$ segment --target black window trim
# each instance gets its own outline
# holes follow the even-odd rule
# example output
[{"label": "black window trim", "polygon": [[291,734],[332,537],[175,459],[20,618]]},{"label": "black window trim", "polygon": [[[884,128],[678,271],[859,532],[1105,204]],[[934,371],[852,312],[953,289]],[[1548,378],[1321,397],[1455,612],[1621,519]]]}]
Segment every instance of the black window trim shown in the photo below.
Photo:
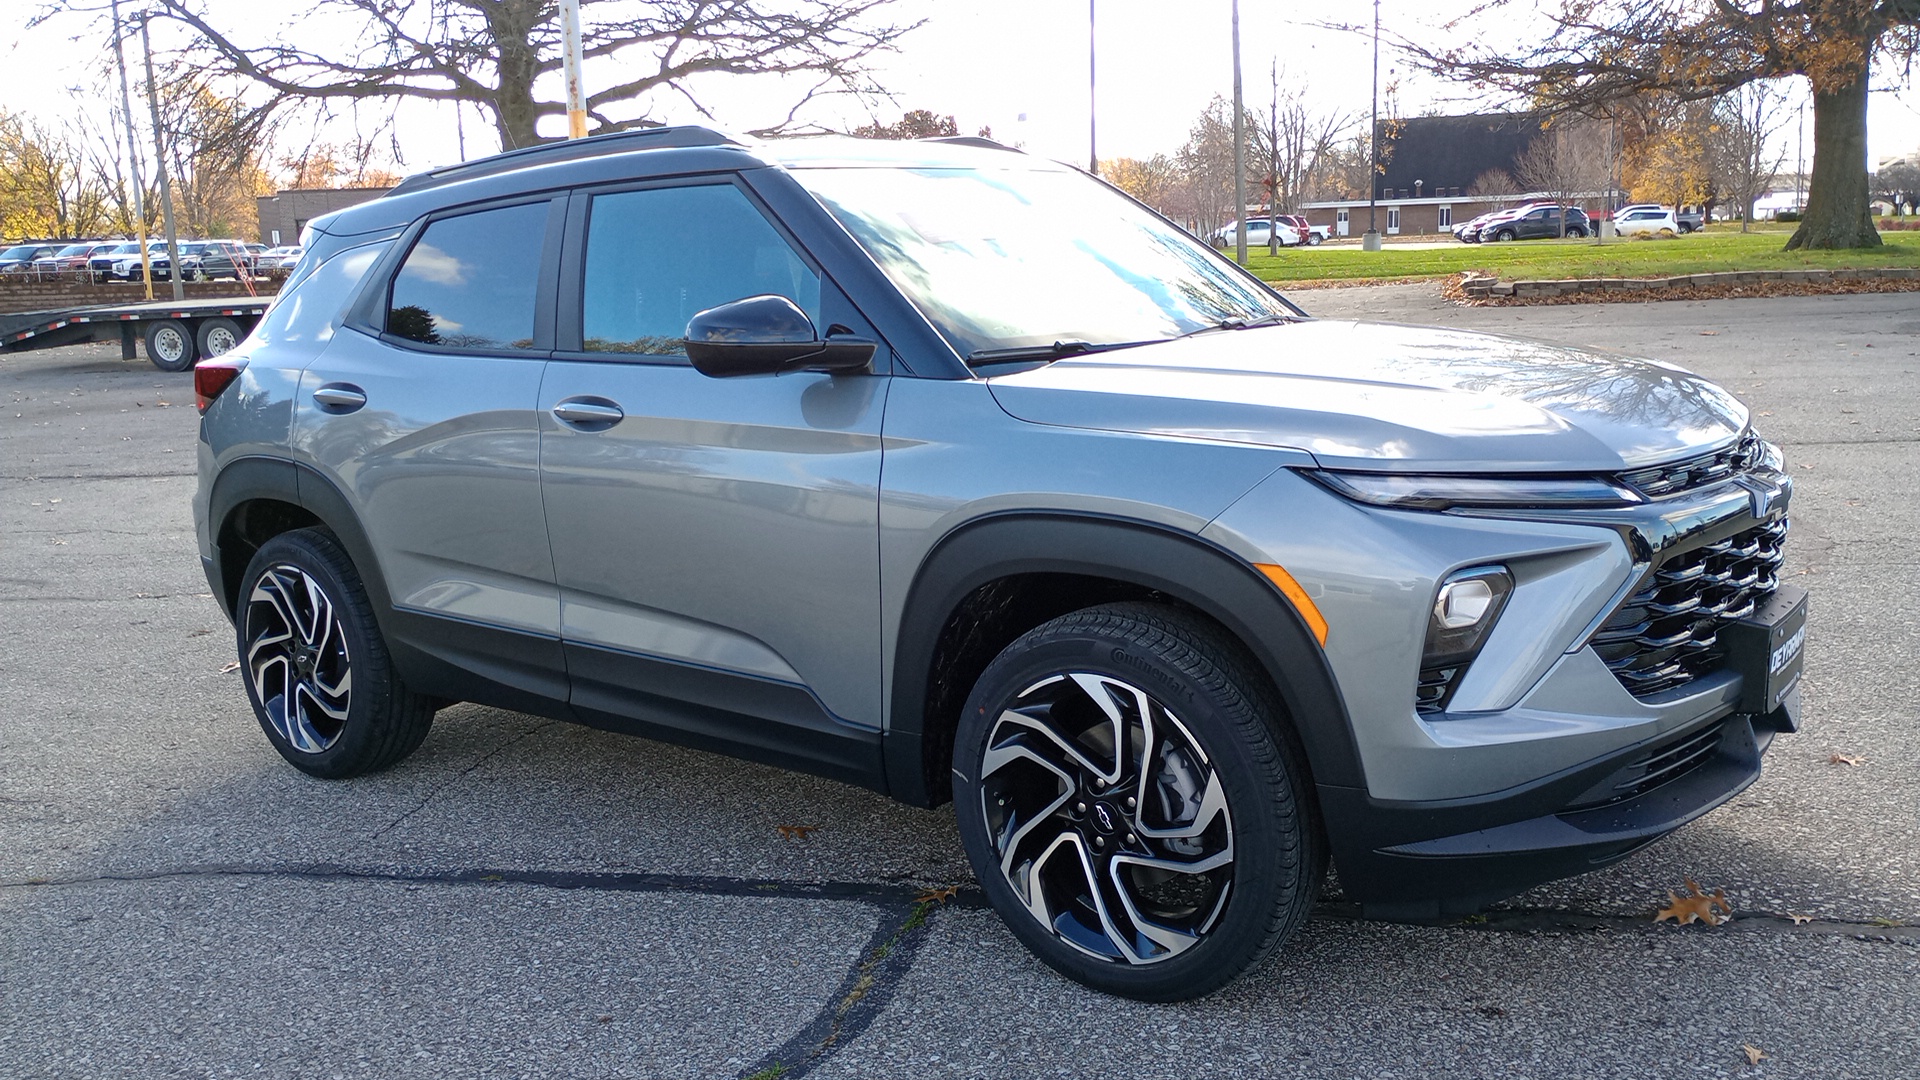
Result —
[{"label": "black window trim", "polygon": [[[828,289],[839,289],[818,259],[736,172],[728,171],[640,179],[576,188],[568,201],[563,247],[556,284],[554,358],[571,362],[590,362],[692,367],[684,352],[668,354],[589,351],[584,349],[584,269],[592,200],[597,197],[647,190],[729,186],[740,192],[820,281],[822,308],[826,304]],[[826,328],[816,327],[823,334]]]},{"label": "black window trim", "polygon": [[[392,347],[424,354],[496,357],[547,360],[553,352],[555,316],[552,290],[547,287],[556,277],[568,201],[564,192],[545,191],[443,208],[422,216],[397,237],[367,279],[367,284],[350,308],[343,325],[376,338]],[[437,221],[490,211],[544,203],[549,210],[537,272],[532,349],[492,349],[430,344],[388,333],[385,328],[394,280],[426,230]]]}]

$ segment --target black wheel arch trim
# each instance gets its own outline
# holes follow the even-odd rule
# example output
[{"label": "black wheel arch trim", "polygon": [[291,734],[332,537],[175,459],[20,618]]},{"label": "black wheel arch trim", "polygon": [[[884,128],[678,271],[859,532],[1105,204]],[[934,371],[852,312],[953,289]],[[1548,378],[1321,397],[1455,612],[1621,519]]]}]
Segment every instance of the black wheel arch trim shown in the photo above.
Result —
[{"label": "black wheel arch trim", "polygon": [[884,745],[888,793],[906,802],[928,807],[937,801],[924,768],[925,709],[935,651],[948,618],[972,592],[991,581],[1018,574],[1057,573],[1114,579],[1166,594],[1215,619],[1247,647],[1278,689],[1304,748],[1316,784],[1365,785],[1344,702],[1323,651],[1291,605],[1251,565],[1225,549],[1192,534],[1138,520],[1090,513],[1013,511],[973,519],[941,538],[923,561],[910,588],[896,642],[889,716]]}]

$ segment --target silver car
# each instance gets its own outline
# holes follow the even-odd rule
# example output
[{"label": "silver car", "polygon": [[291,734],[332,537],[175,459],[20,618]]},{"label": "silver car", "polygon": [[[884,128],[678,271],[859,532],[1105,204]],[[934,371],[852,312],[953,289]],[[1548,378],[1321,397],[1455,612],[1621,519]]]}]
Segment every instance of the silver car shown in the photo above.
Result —
[{"label": "silver car", "polygon": [[1061,973],[1111,993],[1165,1001],[1212,991],[1290,938],[1315,903],[1331,860],[1347,900],[1389,919],[1456,913],[1620,858],[1720,805],[1758,778],[1762,750],[1796,725],[1806,595],[1779,580],[1792,484],[1734,396],[1673,366],[1448,330],[1316,320],[1170,222],[1078,171],[979,142],[746,141],[698,128],[660,128],[533,148],[414,177],[384,197],[315,221],[285,291],[244,343],[195,371],[203,417],[195,514],[207,580],[234,624],[244,692],[269,741],[298,770],[333,779],[393,766],[420,745],[438,708],[466,700],[707,747],[867,786],[920,806],[950,801],[981,888],[1018,938]]}]

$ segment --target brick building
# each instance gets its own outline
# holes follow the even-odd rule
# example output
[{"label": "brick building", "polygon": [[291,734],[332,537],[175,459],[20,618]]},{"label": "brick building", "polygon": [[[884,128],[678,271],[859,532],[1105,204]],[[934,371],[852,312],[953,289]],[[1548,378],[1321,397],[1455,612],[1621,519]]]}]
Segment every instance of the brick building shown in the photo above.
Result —
[{"label": "brick building", "polygon": [[298,244],[300,235],[308,221],[328,213],[377,198],[390,189],[382,188],[291,189],[256,199],[260,242],[272,246],[288,246]]}]

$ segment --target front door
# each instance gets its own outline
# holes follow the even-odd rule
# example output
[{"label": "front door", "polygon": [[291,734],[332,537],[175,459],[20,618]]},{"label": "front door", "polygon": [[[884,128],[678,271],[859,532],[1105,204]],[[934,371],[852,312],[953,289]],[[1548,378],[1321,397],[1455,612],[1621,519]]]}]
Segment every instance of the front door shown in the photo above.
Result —
[{"label": "front door", "polygon": [[803,757],[815,771],[858,773],[872,767],[881,715],[877,517],[886,375],[813,373],[716,379],[693,370],[679,345],[693,313],[748,296],[777,293],[798,303],[822,333],[837,324],[867,336],[871,330],[740,186],[723,178],[577,196],[568,242],[585,248],[562,276],[560,345],[540,392],[541,470],[575,710],[586,720],[617,727],[633,719],[769,758]]}]

